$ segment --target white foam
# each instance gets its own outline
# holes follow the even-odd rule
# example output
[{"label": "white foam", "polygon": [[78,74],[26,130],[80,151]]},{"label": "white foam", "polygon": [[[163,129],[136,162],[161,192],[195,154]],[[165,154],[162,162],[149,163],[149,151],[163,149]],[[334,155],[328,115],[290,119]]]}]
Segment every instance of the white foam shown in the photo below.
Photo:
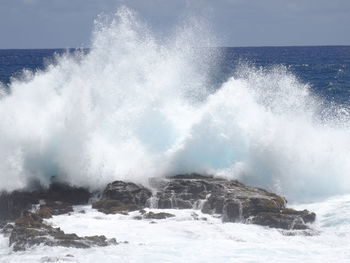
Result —
[{"label": "white foam", "polygon": [[182,172],[204,172],[218,174],[277,191],[294,200],[307,200],[349,192],[350,148],[349,125],[346,121],[336,122],[334,118],[320,121],[318,114],[322,109],[322,103],[311,94],[308,86],[303,84],[283,67],[276,67],[268,70],[242,66],[240,70],[214,93],[209,83],[211,69],[215,67],[216,56],[212,49],[199,49],[194,46],[207,46],[211,38],[198,24],[189,23],[177,29],[175,34],[162,39],[154,37],[150,29],[138,20],[135,13],[123,7],[109,23],[96,23],[91,49],[87,54],[63,55],[44,71],[33,73],[10,83],[11,94],[0,99],[0,167],[1,189],[11,190],[26,186],[30,180],[37,179],[46,184],[51,176],[56,175],[62,180],[72,184],[96,188],[116,179],[146,183],[149,177],[160,176]]},{"label": "white foam", "polygon": [[[0,252],[0,262],[38,262],[48,260],[79,262],[191,262],[226,262],[230,261],[249,262],[348,262],[350,258],[350,253],[348,247],[350,235],[350,225],[349,208],[350,196],[341,196],[323,202],[296,206],[296,208],[309,208],[317,213],[317,221],[313,226],[317,235],[311,236],[298,235],[292,236],[284,235],[281,231],[254,225],[246,225],[238,223],[229,223],[223,224],[219,218],[204,214],[197,210],[149,210],[156,212],[162,211],[172,213],[177,217],[160,220],[153,220],[157,222],[153,225],[151,220],[136,220],[132,218],[139,213],[134,212],[129,215],[107,215],[100,213],[88,206],[76,207],[74,214],[56,216],[46,221],[55,227],[59,227],[67,233],[76,233],[81,236],[88,235],[104,235],[110,238],[116,238],[118,242],[129,241],[118,245],[86,249],[81,249],[54,247],[36,247],[24,252],[11,253],[9,249]],[[85,213],[79,213],[83,209]],[[201,220],[204,216],[207,220]],[[66,257],[70,254],[74,257]]]}]

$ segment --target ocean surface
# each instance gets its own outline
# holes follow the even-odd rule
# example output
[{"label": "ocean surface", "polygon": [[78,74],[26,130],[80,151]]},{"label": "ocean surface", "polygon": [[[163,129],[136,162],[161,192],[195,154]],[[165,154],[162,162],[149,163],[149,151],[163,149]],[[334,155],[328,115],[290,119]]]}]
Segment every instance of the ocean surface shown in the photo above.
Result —
[{"label": "ocean surface", "polygon": [[[278,65],[284,65],[302,82],[308,84],[314,92],[328,101],[348,105],[350,101],[350,46],[300,46],[290,47],[242,47],[238,48],[234,47],[218,48],[222,53],[222,57],[220,63],[217,67],[215,76],[215,80],[218,84],[227,80],[239,65],[243,62],[258,67],[272,67]],[[36,71],[45,69],[45,65],[50,64],[54,59],[55,55],[75,51],[72,49],[24,49],[20,50],[0,50],[0,80],[4,85],[9,85],[11,78],[20,76],[24,70]]]},{"label": "ocean surface", "polygon": [[6,237],[0,235],[0,262],[163,262],[307,262],[350,262],[350,46],[294,47],[204,48],[211,39],[197,39],[205,35],[196,28],[185,28],[164,39],[154,34],[128,10],[120,10],[111,23],[98,25],[92,36],[91,49],[84,50],[0,50],[0,190],[10,191],[29,186],[34,180],[48,185],[53,176],[64,182],[93,189],[100,189],[113,180],[126,180],[147,185],[149,178],[188,172],[207,173],[234,179],[281,194],[289,200],[289,206],[316,212],[317,218],[311,235],[236,223],[223,224],[218,218],[209,216],[207,221],[194,221],[192,213],[201,213],[192,209],[174,211],[176,218],[163,220],[157,224],[132,219],[132,215],[104,215],[85,206],[86,214],[76,212],[71,215],[56,216],[48,221],[66,231],[84,235],[104,234],[129,243],[111,247],[82,250],[77,249],[37,247],[24,252],[12,253]]}]

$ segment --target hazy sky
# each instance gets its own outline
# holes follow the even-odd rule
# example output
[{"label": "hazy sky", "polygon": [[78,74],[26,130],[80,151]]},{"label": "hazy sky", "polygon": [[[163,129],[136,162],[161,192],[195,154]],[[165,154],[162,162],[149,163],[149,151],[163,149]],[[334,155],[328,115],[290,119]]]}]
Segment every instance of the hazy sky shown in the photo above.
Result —
[{"label": "hazy sky", "polygon": [[192,0],[53,0],[0,0],[0,48],[36,48],[75,47],[88,46],[94,19],[100,13],[114,13],[120,5],[126,5],[136,10],[142,19],[158,32],[167,32],[183,18],[190,15],[204,18],[221,41],[221,45],[230,46],[300,45],[350,45],[350,0]]}]

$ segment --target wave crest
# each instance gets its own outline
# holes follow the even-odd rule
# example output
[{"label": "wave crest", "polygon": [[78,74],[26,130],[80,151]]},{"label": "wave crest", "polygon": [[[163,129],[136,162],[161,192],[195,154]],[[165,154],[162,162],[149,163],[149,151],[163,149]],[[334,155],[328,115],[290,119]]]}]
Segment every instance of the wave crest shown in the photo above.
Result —
[{"label": "wave crest", "polygon": [[48,185],[51,176],[57,176],[60,180],[77,185],[98,188],[113,180],[119,179],[146,183],[149,177],[185,172],[212,173],[231,178],[238,178],[247,183],[262,186],[281,193],[295,200],[302,200],[349,192],[350,181],[347,177],[350,167],[350,148],[349,125],[342,121],[343,125],[333,125],[333,121],[319,119],[324,104],[312,94],[308,86],[302,83],[285,68],[259,69],[242,65],[237,72],[217,89],[212,88],[211,74],[220,56],[220,50],[194,47],[208,45],[212,41],[210,35],[198,24],[179,27],[174,34],[166,38],[156,38],[151,30],[137,19],[137,15],[126,8],[121,8],[115,17],[107,22],[96,22],[91,48],[88,53],[78,52],[61,56],[44,71],[35,72],[31,78],[13,80],[10,86],[11,94],[0,97],[0,167],[1,189],[12,190],[27,186],[32,179]]}]

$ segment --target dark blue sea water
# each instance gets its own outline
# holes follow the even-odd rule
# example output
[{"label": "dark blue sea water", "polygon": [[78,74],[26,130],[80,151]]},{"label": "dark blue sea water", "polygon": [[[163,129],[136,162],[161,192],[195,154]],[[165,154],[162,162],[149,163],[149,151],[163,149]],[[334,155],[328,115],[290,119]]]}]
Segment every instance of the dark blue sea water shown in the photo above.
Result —
[{"label": "dark blue sea water", "polygon": [[224,65],[221,67],[224,74],[230,74],[238,64],[236,63],[246,62],[254,65],[258,67],[271,67],[277,65],[283,65],[303,82],[309,84],[314,91],[319,95],[327,99],[338,103],[347,104],[350,100],[350,46],[321,46],[319,47],[256,47],[226,48],[224,51]]},{"label": "dark blue sea water", "polygon": [[42,49],[34,50],[26,50],[0,50],[0,81],[5,84],[9,83],[11,77],[15,77],[19,75],[23,69],[27,69],[34,70],[43,69],[45,64],[48,60],[52,58],[53,54],[56,52],[63,52],[63,50],[52,50],[54,49],[46,50],[40,50]]},{"label": "dark blue sea water", "polygon": [[[350,98],[350,46],[316,46],[314,47],[257,47],[223,48],[222,50],[223,58],[217,70],[216,77],[219,81],[223,81],[233,73],[239,64],[243,63],[247,63],[254,66],[268,68],[277,65],[283,65],[303,82],[309,84],[314,92],[328,101],[344,104],[349,104]],[[59,54],[68,51],[61,49],[51,49],[43,50],[40,49],[36,50],[0,50],[0,81],[7,86],[13,77],[19,76],[23,69],[35,70],[44,69],[46,64],[52,60],[55,53]]]}]

